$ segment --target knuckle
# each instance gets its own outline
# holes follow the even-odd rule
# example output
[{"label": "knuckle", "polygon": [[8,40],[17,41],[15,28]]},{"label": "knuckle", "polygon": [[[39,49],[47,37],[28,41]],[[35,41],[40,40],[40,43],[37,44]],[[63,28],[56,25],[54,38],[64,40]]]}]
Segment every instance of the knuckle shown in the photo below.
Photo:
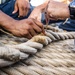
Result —
[{"label": "knuckle", "polygon": [[26,9],[29,7],[25,6],[23,7]]},{"label": "knuckle", "polygon": [[38,33],[42,32],[42,29],[38,29]]},{"label": "knuckle", "polygon": [[29,11],[30,8],[31,7],[27,7]]},{"label": "knuckle", "polygon": [[27,31],[25,31],[25,35],[28,35],[30,33]]},{"label": "knuckle", "polygon": [[29,24],[31,25],[35,25],[33,23],[33,20],[31,18]]},{"label": "knuckle", "polygon": [[30,6],[26,6],[27,9],[30,9]]},{"label": "knuckle", "polygon": [[23,17],[23,14],[18,15],[21,17]]},{"label": "knuckle", "polygon": [[41,22],[40,27],[43,28],[43,24]]},{"label": "knuckle", "polygon": [[31,20],[30,18],[30,22],[33,22],[32,18]]},{"label": "knuckle", "polygon": [[32,29],[30,25],[29,27],[28,25],[27,30],[31,30]]},{"label": "knuckle", "polygon": [[20,13],[19,16],[22,17],[24,16],[23,13]]},{"label": "knuckle", "polygon": [[40,29],[39,32],[42,32],[42,29]]}]

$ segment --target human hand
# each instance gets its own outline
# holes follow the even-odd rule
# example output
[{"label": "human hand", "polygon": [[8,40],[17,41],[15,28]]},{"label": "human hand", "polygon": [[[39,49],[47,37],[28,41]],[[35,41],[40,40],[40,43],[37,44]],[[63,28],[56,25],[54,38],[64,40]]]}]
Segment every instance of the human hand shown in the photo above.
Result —
[{"label": "human hand", "polygon": [[40,22],[36,20],[32,19],[26,19],[24,20],[16,21],[11,25],[5,27],[5,29],[11,33],[16,36],[29,38],[29,39],[38,34],[42,32],[43,30],[43,24]]},{"label": "human hand", "polygon": [[64,19],[69,18],[70,15],[68,5],[61,2],[51,1],[50,1],[48,5],[48,7],[46,13],[49,18],[49,19],[54,20],[58,20],[59,19],[63,20]]},{"label": "human hand", "polygon": [[17,17],[22,17],[27,15],[29,11],[30,7],[29,0],[16,0],[14,8],[14,11],[12,13],[14,14],[18,12],[19,10],[19,16]]},{"label": "human hand", "polygon": [[36,20],[40,22],[41,22],[42,12],[40,8],[37,7],[35,8],[34,9],[30,15],[29,18],[35,19]]},{"label": "human hand", "polygon": [[45,9],[48,4],[49,0],[47,0],[42,4],[40,5],[35,8],[34,9],[30,15],[29,18],[32,18],[38,20],[40,23],[41,21],[42,15],[42,11],[43,13]]}]

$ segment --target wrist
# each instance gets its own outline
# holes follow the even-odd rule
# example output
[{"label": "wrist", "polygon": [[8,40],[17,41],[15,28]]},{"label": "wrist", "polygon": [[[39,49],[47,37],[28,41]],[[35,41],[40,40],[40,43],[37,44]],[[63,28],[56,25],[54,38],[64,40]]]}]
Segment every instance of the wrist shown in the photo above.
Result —
[{"label": "wrist", "polygon": [[6,30],[10,32],[10,31],[14,29],[14,26],[16,22],[17,21],[13,19],[11,20],[10,20],[4,23],[3,22],[1,23],[0,21],[0,27],[1,27]]},{"label": "wrist", "polygon": [[70,17],[70,13],[68,5],[66,5],[66,8],[64,12],[65,12],[66,16],[66,18],[69,18]]},{"label": "wrist", "polygon": [[61,9],[60,14],[61,18],[65,19],[70,17],[70,14],[68,6],[69,5],[63,4],[62,3],[61,7],[60,11]]},{"label": "wrist", "polygon": [[13,29],[14,25],[16,22],[16,20],[15,20],[1,11],[0,12],[0,18],[1,16],[0,23],[0,27],[8,31],[11,31],[9,30]]},{"label": "wrist", "polygon": [[75,0],[74,0],[69,4],[69,8],[70,16],[71,19],[75,19]]}]

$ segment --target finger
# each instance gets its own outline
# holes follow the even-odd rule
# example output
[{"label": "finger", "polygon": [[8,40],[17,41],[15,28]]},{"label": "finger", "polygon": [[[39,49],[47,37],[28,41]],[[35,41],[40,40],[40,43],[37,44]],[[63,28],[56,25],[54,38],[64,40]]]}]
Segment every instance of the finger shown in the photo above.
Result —
[{"label": "finger", "polygon": [[29,6],[25,8],[25,12],[26,10],[25,15],[26,17],[30,9],[30,5],[29,4],[26,6]]},{"label": "finger", "polygon": [[33,24],[32,26],[33,28],[37,33],[41,33],[42,32],[42,28],[41,28],[34,23]]},{"label": "finger", "polygon": [[32,36],[28,30],[23,30],[25,31],[21,32],[20,37],[24,37],[30,39],[32,38]]},{"label": "finger", "polygon": [[50,20],[56,20],[57,21],[59,19],[51,14],[49,15],[48,15]]},{"label": "finger", "polygon": [[15,10],[11,13],[14,14],[17,12],[18,12],[18,6],[16,2],[14,9]]},{"label": "finger", "polygon": [[26,17],[29,11],[28,7],[25,12],[25,15]]},{"label": "finger", "polygon": [[42,32],[45,36],[46,35],[45,32],[44,26],[43,25]]},{"label": "finger", "polygon": [[32,29],[29,30],[29,31],[32,36],[34,36],[38,34]]},{"label": "finger", "polygon": [[36,19],[37,21],[41,22],[42,14],[40,13]]},{"label": "finger", "polygon": [[32,36],[29,32],[29,34],[25,36],[26,38],[31,39],[32,37]]},{"label": "finger", "polygon": [[43,28],[43,24],[40,22],[34,19],[33,18],[34,23],[41,28]]},{"label": "finger", "polygon": [[26,8],[24,8],[24,16],[27,16],[28,12],[28,9]]},{"label": "finger", "polygon": [[26,16],[26,10],[24,8],[23,13],[24,14],[20,17],[22,17]]},{"label": "finger", "polygon": [[44,26],[41,22],[37,21],[38,22],[35,21],[36,24],[38,24],[38,26],[43,30],[41,31],[45,34]]},{"label": "finger", "polygon": [[27,5],[23,6],[25,7],[21,7],[23,8],[23,16],[26,16],[28,11],[27,9]]},{"label": "finger", "polygon": [[19,16],[17,17],[23,17],[25,12],[23,11],[26,10],[22,7],[19,7]]},{"label": "finger", "polygon": [[29,13],[30,9],[30,4],[28,4],[28,8],[27,15]]}]

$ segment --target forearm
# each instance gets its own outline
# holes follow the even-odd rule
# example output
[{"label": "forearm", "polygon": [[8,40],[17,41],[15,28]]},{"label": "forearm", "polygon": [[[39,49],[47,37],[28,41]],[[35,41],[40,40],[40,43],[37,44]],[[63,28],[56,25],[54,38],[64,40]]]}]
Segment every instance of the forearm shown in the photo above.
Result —
[{"label": "forearm", "polygon": [[[66,20],[66,18],[70,18],[70,11],[69,11],[69,8],[67,4],[64,4],[62,11],[63,10],[63,12],[61,12],[63,16],[64,14]],[[64,9],[64,10],[63,9]]]},{"label": "forearm", "polygon": [[0,18],[1,16],[0,21],[0,27],[5,27],[6,28],[10,26],[11,25],[12,26],[15,21],[14,19],[5,14],[0,10]]}]

